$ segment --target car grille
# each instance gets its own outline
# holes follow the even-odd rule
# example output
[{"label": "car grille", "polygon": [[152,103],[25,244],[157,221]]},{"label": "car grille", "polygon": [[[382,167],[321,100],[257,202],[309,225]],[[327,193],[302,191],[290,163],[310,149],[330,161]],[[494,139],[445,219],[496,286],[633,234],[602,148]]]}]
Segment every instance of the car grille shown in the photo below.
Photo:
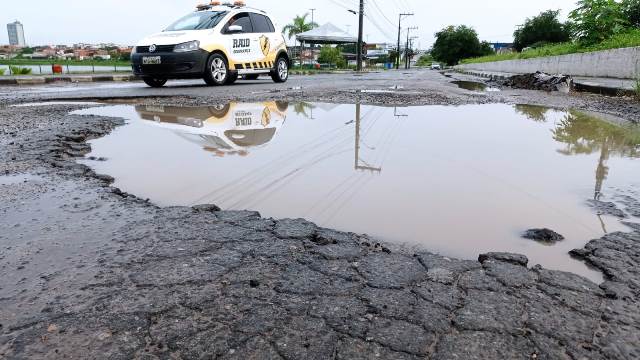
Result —
[{"label": "car grille", "polygon": [[[167,52],[173,52],[175,45],[157,45],[154,53]],[[140,46],[136,47],[136,52],[139,53],[149,53],[149,46]]]}]

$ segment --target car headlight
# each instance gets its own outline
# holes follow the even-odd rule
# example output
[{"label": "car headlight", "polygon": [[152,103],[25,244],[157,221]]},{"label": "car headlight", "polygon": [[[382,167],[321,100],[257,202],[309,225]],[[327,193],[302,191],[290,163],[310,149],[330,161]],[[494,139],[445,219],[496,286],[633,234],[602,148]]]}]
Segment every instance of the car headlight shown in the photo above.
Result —
[{"label": "car headlight", "polygon": [[197,41],[192,41],[184,43],[179,44],[174,47],[174,52],[186,52],[195,51],[199,49],[199,46],[200,42],[196,40]]}]

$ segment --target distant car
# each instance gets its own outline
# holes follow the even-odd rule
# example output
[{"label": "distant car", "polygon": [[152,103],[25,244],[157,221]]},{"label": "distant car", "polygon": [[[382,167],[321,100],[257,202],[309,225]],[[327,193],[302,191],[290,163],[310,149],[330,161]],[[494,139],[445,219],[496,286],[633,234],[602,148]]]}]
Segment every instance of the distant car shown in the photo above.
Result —
[{"label": "distant car", "polygon": [[242,1],[222,4],[218,1],[213,1],[208,5],[199,5],[196,11],[182,18],[162,32],[149,36],[138,43],[132,54],[132,62],[134,73],[142,78],[146,84],[152,87],[162,87],[168,79],[203,78],[208,85],[232,84],[241,76],[246,79],[255,79],[261,75],[270,75],[274,82],[281,83],[287,81],[291,64],[284,37],[264,11],[245,7]]},{"label": "distant car", "polygon": [[441,70],[442,68],[440,64],[435,64],[435,63],[431,65],[431,69],[434,70]]}]

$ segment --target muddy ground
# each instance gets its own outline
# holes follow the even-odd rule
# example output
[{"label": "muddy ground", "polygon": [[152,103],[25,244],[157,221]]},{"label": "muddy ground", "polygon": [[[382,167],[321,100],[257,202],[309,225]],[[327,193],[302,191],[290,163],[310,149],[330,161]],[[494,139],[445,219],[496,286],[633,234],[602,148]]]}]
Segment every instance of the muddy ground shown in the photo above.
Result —
[{"label": "muddy ground", "polygon": [[[458,260],[372,241],[367,236],[322,229],[304,220],[272,220],[250,211],[221,211],[215,206],[161,208],[111,187],[111,179],[75,162],[91,150],[85,141],[103,136],[123,123],[120,119],[68,115],[80,105],[60,105],[45,107],[9,107],[14,103],[77,98],[176,104],[217,104],[224,100],[282,99],[287,100],[360,102],[378,104],[458,104],[496,102],[527,103],[601,111],[633,121],[639,118],[640,107],[635,100],[582,94],[567,95],[507,89],[499,93],[478,94],[459,89],[437,72],[420,72],[298,77],[282,86],[263,81],[223,88],[208,88],[195,81],[164,89],[145,89],[141,84],[107,85],[56,85],[39,88],[0,88],[0,354],[0,358],[183,359],[197,358],[262,359],[640,359],[640,232],[609,234],[572,253],[603,272],[607,281],[599,285],[572,274],[546,270],[528,263],[524,256],[512,254],[484,254],[476,260]],[[619,210],[638,222],[638,194],[629,194],[628,207]],[[361,89],[386,89],[397,86],[396,93],[359,93]]]}]

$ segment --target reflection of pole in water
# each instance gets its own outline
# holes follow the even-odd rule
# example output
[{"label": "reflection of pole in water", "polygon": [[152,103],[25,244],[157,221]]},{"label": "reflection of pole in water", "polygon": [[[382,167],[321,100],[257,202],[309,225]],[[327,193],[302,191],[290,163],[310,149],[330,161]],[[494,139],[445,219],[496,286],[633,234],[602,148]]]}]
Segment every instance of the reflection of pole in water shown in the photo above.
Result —
[{"label": "reflection of pole in water", "polygon": [[357,170],[363,170],[375,172],[381,172],[382,170],[381,168],[377,168],[368,166],[361,166],[360,163],[361,162],[360,155],[360,136],[361,114],[361,107],[360,103],[356,103],[356,123],[355,130],[356,128],[355,141],[355,163],[354,168]]},{"label": "reflection of pole in water", "polygon": [[398,114],[397,111],[397,107],[394,107],[394,117],[408,117],[408,115],[404,114]]},{"label": "reflection of pole in water", "polygon": [[602,194],[604,182],[607,178],[609,172],[609,168],[606,164],[607,160],[609,159],[610,153],[609,149],[608,138],[605,138],[601,147],[601,154],[599,160],[598,166],[596,170],[596,181],[594,199],[599,200]]},{"label": "reflection of pole in water", "polygon": [[[607,160],[609,159],[610,153],[609,149],[608,138],[605,138],[601,147],[601,153],[596,171],[596,181],[594,199],[598,200],[601,198],[603,186],[609,172],[609,168],[606,164]],[[604,234],[608,233],[605,223],[601,215],[597,215],[599,220]]]}]

